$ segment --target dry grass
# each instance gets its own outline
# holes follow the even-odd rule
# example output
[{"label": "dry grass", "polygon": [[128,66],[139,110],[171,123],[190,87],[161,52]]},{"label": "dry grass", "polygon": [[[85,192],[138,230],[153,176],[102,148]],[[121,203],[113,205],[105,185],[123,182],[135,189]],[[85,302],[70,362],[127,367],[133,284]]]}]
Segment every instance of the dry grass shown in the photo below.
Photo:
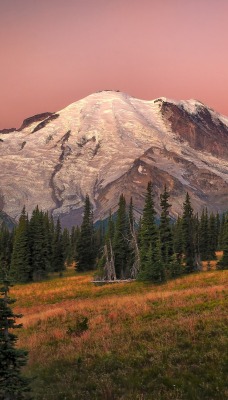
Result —
[{"label": "dry grass", "polygon": [[[35,399],[70,399],[159,399],[163,400],[170,399],[224,399],[225,394],[223,370],[223,358],[225,350],[225,340],[224,331],[227,272],[214,270],[183,277],[160,286],[146,285],[138,282],[101,286],[94,286],[91,282],[91,275],[72,276],[29,285],[15,286],[11,291],[17,299],[16,310],[24,314],[23,321],[24,326],[19,335],[19,346],[29,349],[29,361],[25,373],[38,376],[33,385]],[[78,334],[78,321],[82,318],[88,318],[88,329]]]},{"label": "dry grass", "polygon": [[216,254],[217,259],[216,260],[206,261],[202,261],[202,270],[207,272],[208,268],[212,270],[215,270],[218,262],[222,257],[223,255],[223,251],[217,251]]}]

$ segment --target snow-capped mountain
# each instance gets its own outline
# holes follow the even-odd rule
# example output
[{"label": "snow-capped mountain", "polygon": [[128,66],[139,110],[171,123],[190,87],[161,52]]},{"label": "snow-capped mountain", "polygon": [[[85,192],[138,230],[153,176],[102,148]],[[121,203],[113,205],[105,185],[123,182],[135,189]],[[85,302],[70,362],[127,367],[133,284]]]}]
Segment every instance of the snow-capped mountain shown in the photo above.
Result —
[{"label": "snow-capped mountain", "polygon": [[19,130],[1,131],[0,136],[0,208],[13,218],[18,218],[24,204],[29,214],[38,203],[42,209],[49,210],[55,216],[60,216],[63,224],[69,226],[80,221],[85,194],[89,194],[94,206],[95,219],[105,218],[111,208],[115,212],[120,193],[125,193],[127,200],[132,194],[137,214],[141,212],[144,200],[144,193],[149,179],[153,182],[157,210],[159,213],[159,197],[166,184],[171,196],[172,212],[175,217],[180,213],[186,190],[190,193],[195,210],[200,211],[205,205],[211,210],[222,212],[228,208],[228,118],[217,113],[197,100],[177,101],[161,98],[150,101],[139,100],[124,93],[113,91],[101,91],[74,103],[55,113],[46,113],[26,119]]}]

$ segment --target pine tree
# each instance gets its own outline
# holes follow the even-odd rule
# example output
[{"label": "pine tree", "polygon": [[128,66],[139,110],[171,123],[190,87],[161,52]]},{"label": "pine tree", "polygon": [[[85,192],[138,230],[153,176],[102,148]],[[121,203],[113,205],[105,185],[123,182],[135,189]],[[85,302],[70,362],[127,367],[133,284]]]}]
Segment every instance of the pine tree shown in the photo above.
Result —
[{"label": "pine tree", "polygon": [[172,231],[170,222],[169,209],[172,205],[168,203],[168,200],[170,196],[165,186],[164,192],[160,197],[161,201],[160,203],[162,211],[161,210],[160,224],[159,228],[161,244],[161,252],[163,263],[168,266],[168,264],[170,261],[173,254],[173,242]]},{"label": "pine tree", "polygon": [[192,272],[196,270],[195,254],[196,248],[195,250],[194,235],[194,225],[193,210],[192,208],[189,194],[187,192],[186,196],[185,201],[183,205],[183,214],[182,227],[183,249],[184,255],[185,269],[188,273]]},{"label": "pine tree", "polygon": [[157,239],[156,243],[154,248],[152,250],[152,246],[150,243],[150,246],[146,256],[146,260],[144,268],[139,271],[138,278],[139,280],[148,281],[150,281],[154,283],[161,283],[165,281],[165,269],[161,253],[161,246],[160,239]]},{"label": "pine tree", "polygon": [[46,227],[44,223],[44,212],[40,211],[38,205],[33,212],[31,218],[29,222],[29,235],[30,251],[30,255],[32,275],[32,279],[35,281],[43,279],[47,276],[48,271],[50,270],[50,266],[48,254],[48,248],[47,235],[46,230],[45,232]]},{"label": "pine tree", "polygon": [[[141,264],[140,268],[143,272],[146,267],[147,269],[148,261],[148,256],[149,248],[152,255],[155,250],[156,245],[158,238],[158,230],[156,225],[155,218],[156,213],[154,208],[154,204],[152,190],[152,182],[148,182],[147,190],[141,223],[140,232],[139,242],[140,246],[140,260]],[[151,261],[153,257],[151,255]]]},{"label": "pine tree", "polygon": [[2,275],[6,273],[1,270],[2,274],[1,276],[0,299],[0,322],[1,320],[0,329],[0,399],[9,400],[20,400],[28,398],[26,394],[29,391],[28,380],[21,375],[21,368],[26,364],[27,358],[27,352],[16,348],[17,336],[11,332],[12,330],[20,327],[23,325],[17,325],[15,321],[16,319],[21,317],[21,315],[14,314],[10,306],[16,300],[12,300],[9,296],[9,291],[10,283],[6,276]]},{"label": "pine tree", "polygon": [[21,214],[18,225],[15,232],[11,264],[10,269],[10,276],[14,282],[20,282],[25,283],[31,280],[31,273],[30,256],[29,239],[28,218],[25,211],[25,207],[24,207]]},{"label": "pine tree", "polygon": [[13,239],[14,233],[9,231],[7,227],[3,225],[0,230],[0,265],[7,270],[9,270],[11,262],[11,258],[13,246]]},{"label": "pine tree", "polygon": [[182,275],[183,273],[183,269],[182,265],[180,261],[180,258],[178,258],[177,254],[174,253],[171,258],[169,265],[169,274],[170,278],[176,278]]},{"label": "pine tree", "polygon": [[132,196],[130,200],[130,201],[128,217],[129,219],[129,255],[128,259],[129,277],[133,279],[135,279],[137,276],[140,269],[140,255],[136,229],[135,224],[136,226],[134,215],[134,210]]},{"label": "pine tree", "polygon": [[85,271],[93,269],[95,268],[96,252],[94,242],[93,214],[92,210],[92,206],[88,195],[86,195],[85,203],[84,208],[84,214],[79,237],[77,245],[76,271]]}]

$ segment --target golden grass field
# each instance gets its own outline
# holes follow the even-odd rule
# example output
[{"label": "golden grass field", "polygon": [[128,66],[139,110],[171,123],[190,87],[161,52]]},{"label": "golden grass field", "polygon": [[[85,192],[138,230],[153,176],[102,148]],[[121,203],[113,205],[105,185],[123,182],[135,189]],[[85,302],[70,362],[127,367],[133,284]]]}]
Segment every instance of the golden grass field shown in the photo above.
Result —
[{"label": "golden grass field", "polygon": [[[227,395],[225,382],[226,374],[226,309],[228,272],[212,270],[182,277],[159,286],[137,282],[97,286],[91,283],[92,274],[77,275],[70,269],[63,278],[53,277],[45,282],[14,286],[11,291],[11,295],[16,298],[15,311],[23,313],[23,327],[17,333],[19,337],[18,346],[29,350],[29,358],[24,373],[35,378],[32,383],[33,399],[54,400],[91,399],[112,400],[116,399],[165,400],[171,399],[212,400],[225,400]],[[80,330],[86,318],[88,326]]]}]

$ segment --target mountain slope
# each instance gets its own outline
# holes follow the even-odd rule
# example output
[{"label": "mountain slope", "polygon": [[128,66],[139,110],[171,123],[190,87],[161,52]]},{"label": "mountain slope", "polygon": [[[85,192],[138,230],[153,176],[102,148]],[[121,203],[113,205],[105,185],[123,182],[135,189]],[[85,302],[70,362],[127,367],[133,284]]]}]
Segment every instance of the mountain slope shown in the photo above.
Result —
[{"label": "mountain slope", "polygon": [[159,213],[159,198],[165,183],[171,194],[172,211],[174,216],[180,213],[186,190],[190,193],[194,207],[199,211],[206,205],[210,210],[219,211],[227,210],[228,196],[228,118],[224,117],[197,101],[193,100],[179,102],[162,98],[150,101],[138,100],[124,93],[111,91],[103,91],[92,95],[70,105],[57,113],[46,113],[26,120],[19,131],[14,131],[7,134],[0,134],[0,207],[13,218],[17,218],[24,204],[29,212],[38,204],[44,209],[50,210],[54,216],[60,215],[63,223],[69,226],[80,221],[84,197],[88,192],[94,205],[96,219],[107,217],[109,209],[116,210],[119,196],[123,191],[128,199],[132,193],[138,214],[142,209],[144,192],[148,181],[152,179],[154,184],[155,200]]}]

